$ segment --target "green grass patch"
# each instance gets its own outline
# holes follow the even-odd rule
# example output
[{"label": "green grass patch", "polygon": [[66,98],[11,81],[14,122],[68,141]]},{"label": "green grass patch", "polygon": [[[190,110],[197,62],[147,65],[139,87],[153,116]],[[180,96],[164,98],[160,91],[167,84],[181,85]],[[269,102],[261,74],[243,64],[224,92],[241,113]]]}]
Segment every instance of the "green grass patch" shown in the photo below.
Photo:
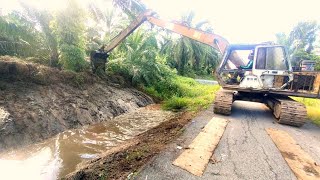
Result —
[{"label": "green grass patch", "polygon": [[294,99],[306,105],[308,116],[309,119],[314,123],[319,126],[320,126],[320,100],[318,99],[305,98],[295,97],[291,97]]},{"label": "green grass patch", "polygon": [[196,111],[203,108],[206,108],[213,102],[214,98],[215,92],[220,89],[220,85],[204,85],[197,82],[194,79],[180,76],[174,76],[169,80],[163,81],[156,84],[152,86],[145,88],[145,91],[150,95],[157,98],[163,100],[163,109],[177,111],[181,110]]}]

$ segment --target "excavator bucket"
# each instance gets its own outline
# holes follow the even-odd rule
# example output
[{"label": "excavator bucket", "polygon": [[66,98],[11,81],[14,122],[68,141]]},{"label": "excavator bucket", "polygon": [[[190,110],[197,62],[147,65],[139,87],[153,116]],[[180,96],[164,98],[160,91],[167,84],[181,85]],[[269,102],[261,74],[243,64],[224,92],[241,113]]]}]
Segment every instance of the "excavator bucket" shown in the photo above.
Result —
[{"label": "excavator bucket", "polygon": [[98,71],[96,70],[101,70],[105,72],[105,68],[107,61],[108,56],[109,58],[109,54],[101,50],[96,50],[98,51],[92,51],[90,55],[91,66],[92,68],[93,73],[95,73]]}]

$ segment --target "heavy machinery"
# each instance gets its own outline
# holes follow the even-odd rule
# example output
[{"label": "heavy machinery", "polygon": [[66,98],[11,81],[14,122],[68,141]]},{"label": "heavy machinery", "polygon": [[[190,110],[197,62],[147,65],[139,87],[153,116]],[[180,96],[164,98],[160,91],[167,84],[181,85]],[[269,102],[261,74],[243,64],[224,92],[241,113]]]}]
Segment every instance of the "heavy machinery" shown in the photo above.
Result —
[{"label": "heavy machinery", "polygon": [[[214,108],[215,113],[228,115],[231,114],[232,104],[234,100],[241,100],[259,102],[267,104],[272,110],[277,122],[294,126],[302,126],[306,121],[307,117],[306,107],[301,103],[294,100],[288,96],[315,98],[320,98],[320,73],[313,71],[314,63],[309,61],[302,61],[298,71],[293,71],[285,47],[271,43],[261,43],[263,44],[241,45],[229,45],[225,53],[216,73],[219,83],[224,89],[217,93]],[[240,58],[242,62],[246,60],[246,54],[253,53],[253,63],[251,68],[242,70],[239,66],[232,63],[234,58]]]},{"label": "heavy machinery", "polygon": [[307,116],[306,108],[303,104],[293,100],[289,96],[316,98],[320,98],[320,73],[313,71],[314,62],[306,61],[301,62],[301,66],[294,71],[288,58],[287,52],[283,46],[274,44],[269,42],[258,44],[246,44],[230,45],[227,40],[218,35],[191,28],[179,23],[166,21],[159,19],[154,16],[154,12],[149,10],[139,16],[132,23],[110,42],[110,44],[91,54],[91,60],[93,67],[93,71],[96,71],[99,66],[107,61],[108,53],[112,50],[146,20],[152,24],[190,38],[197,41],[208,45],[216,49],[221,53],[222,57],[221,63],[215,72],[222,89],[217,92],[214,104],[214,112],[218,114],[231,115],[232,104],[235,100],[239,100],[259,102],[267,104],[271,109],[275,117],[279,123],[297,126],[301,126],[306,122]]}]

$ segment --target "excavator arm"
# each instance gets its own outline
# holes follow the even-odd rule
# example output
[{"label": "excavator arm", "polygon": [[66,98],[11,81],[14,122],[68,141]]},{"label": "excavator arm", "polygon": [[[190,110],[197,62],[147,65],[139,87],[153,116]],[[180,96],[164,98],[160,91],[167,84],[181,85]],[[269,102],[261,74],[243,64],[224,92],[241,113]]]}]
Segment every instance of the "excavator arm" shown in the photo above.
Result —
[{"label": "excavator arm", "polygon": [[216,49],[222,54],[223,54],[226,48],[229,44],[227,40],[220,36],[215,34],[210,33],[193,28],[180,24],[167,21],[163,20],[150,16],[148,17],[147,18],[148,22],[155,25],[171,31],[184,36],[192,39],[204,44],[206,44]]},{"label": "excavator arm", "polygon": [[104,46],[98,50],[91,53],[91,64],[94,72],[97,70],[98,66],[104,67],[107,60],[108,54],[110,52],[118,45],[137,28],[143,23],[147,21],[156,26],[163,28],[192,39],[204,44],[206,44],[218,50],[222,55],[226,49],[229,44],[227,40],[220,36],[215,34],[206,32],[177,23],[167,21],[156,18],[152,15],[156,14],[152,10],[147,10],[147,11],[139,15],[127,28],[122,31],[114,38],[111,41],[108,46]]}]

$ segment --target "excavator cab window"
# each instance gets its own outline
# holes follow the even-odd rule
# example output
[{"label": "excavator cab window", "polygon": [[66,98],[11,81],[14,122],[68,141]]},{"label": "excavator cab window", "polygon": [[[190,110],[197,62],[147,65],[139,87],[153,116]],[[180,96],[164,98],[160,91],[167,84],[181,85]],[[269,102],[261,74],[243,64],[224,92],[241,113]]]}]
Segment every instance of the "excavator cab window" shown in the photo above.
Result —
[{"label": "excavator cab window", "polygon": [[277,47],[259,47],[257,53],[255,69],[277,70],[289,70],[288,63],[286,60],[284,48],[279,46],[275,46]]},{"label": "excavator cab window", "polygon": [[232,50],[229,55],[228,57],[227,64],[225,67],[225,69],[230,70],[235,69],[233,70],[237,70],[240,66],[246,66],[249,62],[249,56],[252,51],[253,50]]}]

